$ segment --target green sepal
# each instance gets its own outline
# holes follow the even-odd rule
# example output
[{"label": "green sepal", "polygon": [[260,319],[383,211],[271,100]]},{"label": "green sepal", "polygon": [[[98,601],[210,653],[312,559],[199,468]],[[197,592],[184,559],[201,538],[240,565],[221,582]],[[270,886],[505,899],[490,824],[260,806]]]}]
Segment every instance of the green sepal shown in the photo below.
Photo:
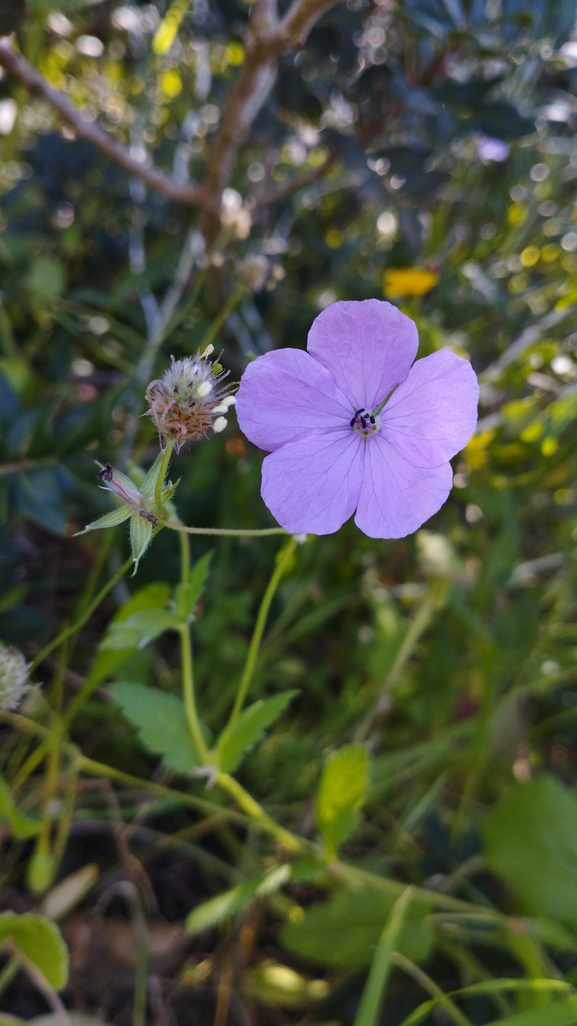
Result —
[{"label": "green sepal", "polygon": [[150,522],[135,512],[132,516],[130,527],[130,536],[132,555],[134,562],[134,570],[132,576],[136,574],[139,562],[146,551],[151,542],[153,534],[153,527]]},{"label": "green sepal", "polygon": [[82,531],[76,532],[74,536],[82,535],[92,530],[110,528],[117,526],[123,523],[133,515],[133,509],[124,503],[116,509],[109,512],[103,515],[96,520],[85,527]]}]

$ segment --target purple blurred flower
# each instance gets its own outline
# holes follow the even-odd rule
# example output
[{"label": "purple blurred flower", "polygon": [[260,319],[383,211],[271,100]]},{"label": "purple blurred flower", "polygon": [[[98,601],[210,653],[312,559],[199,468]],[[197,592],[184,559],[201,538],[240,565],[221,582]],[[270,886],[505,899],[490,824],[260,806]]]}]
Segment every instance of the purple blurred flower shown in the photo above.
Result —
[{"label": "purple blurred flower", "polygon": [[503,162],[507,159],[510,153],[510,149],[509,145],[500,139],[483,136],[479,136],[476,140],[477,153],[480,159],[487,161]]},{"label": "purple blurred flower", "polygon": [[355,523],[367,536],[378,538],[399,538],[413,532],[445,503],[453,481],[449,459],[464,447],[476,428],[478,384],[470,363],[445,348],[413,364],[419,345],[416,324],[390,303],[372,299],[359,302],[335,302],[315,319],[308,336],[308,352],[288,348],[267,353],[247,366],[236,398],[239,426],[253,443],[271,453],[263,462],[261,496],[281,526],[293,533],[329,534],[336,531],[356,510]]}]

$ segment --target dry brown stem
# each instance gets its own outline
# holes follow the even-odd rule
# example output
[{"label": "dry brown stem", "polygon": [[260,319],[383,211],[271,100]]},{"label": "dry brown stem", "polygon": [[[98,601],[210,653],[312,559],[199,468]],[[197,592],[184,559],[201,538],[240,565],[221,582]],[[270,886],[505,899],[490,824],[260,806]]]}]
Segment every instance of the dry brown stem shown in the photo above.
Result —
[{"label": "dry brown stem", "polygon": [[133,176],[142,180],[147,186],[179,204],[202,209],[204,213],[203,229],[210,245],[216,237],[220,226],[220,207],[222,193],[228,182],[237,154],[256,115],[268,97],[278,75],[278,60],[282,53],[303,42],[314,25],[325,12],[341,0],[295,0],[282,19],[278,19],[275,0],[256,0],[245,42],[245,61],[225,100],[221,125],[210,148],[206,181],[200,185],[179,181],[171,174],[153,166],[149,168],[136,159],[129,148],[113,138],[97,124],[84,118],[63,93],[52,88],[41,74],[36,71],[8,39],[0,40],[0,63],[12,77],[27,87],[32,93],[51,105],[74,130],[77,136],[84,138]]}]

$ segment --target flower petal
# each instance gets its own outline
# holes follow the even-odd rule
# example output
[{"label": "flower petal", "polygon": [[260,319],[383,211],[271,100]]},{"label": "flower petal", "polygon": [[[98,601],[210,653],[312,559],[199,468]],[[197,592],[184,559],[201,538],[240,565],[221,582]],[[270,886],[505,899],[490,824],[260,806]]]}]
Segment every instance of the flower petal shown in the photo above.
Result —
[{"label": "flower petal", "polygon": [[406,379],[396,390],[381,413],[380,419],[381,433],[407,461],[418,467],[434,467],[444,464],[465,446],[475,431],[479,390],[476,376],[469,362],[448,349],[441,350],[416,362],[411,369]]},{"label": "flower petal", "polygon": [[441,507],[448,497],[452,483],[452,469],[448,462],[432,469],[417,468],[406,460],[380,433],[368,439],[366,446],[363,477],[355,522],[364,533],[373,538],[401,538],[415,531]]},{"label": "flower petal", "polygon": [[284,349],[266,353],[248,365],[242,377],[236,400],[236,408],[239,425],[250,441],[261,448],[271,451],[308,434],[342,428],[353,416],[350,404],[335,383],[330,373],[307,353],[296,349]]},{"label": "flower petal", "polygon": [[359,497],[362,475],[364,443],[361,436],[348,430],[337,433],[305,437],[282,447],[266,457],[263,464],[261,493],[265,503],[278,522],[288,531],[294,533],[330,534],[336,531],[353,513]]},{"label": "flower petal", "polygon": [[314,321],[308,336],[308,352],[328,369],[339,387],[350,400],[355,409],[372,409],[406,378],[418,350],[418,335],[415,323],[392,304],[374,299],[360,301],[338,301],[326,308]]}]

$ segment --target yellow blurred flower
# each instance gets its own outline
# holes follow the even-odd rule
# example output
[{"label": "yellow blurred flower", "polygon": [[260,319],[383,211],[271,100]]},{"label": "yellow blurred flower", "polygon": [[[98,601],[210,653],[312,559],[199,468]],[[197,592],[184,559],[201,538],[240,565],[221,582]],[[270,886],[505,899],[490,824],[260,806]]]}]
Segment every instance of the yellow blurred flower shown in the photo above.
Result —
[{"label": "yellow blurred flower", "polygon": [[488,448],[496,434],[496,430],[489,429],[474,435],[467,444],[464,451],[465,458],[469,466],[473,470],[478,470],[487,464],[489,456],[488,452]]},{"label": "yellow blurred flower", "polygon": [[416,297],[423,296],[436,286],[439,280],[438,274],[425,268],[412,267],[414,268],[390,268],[384,272],[383,281],[384,294],[387,298]]}]

